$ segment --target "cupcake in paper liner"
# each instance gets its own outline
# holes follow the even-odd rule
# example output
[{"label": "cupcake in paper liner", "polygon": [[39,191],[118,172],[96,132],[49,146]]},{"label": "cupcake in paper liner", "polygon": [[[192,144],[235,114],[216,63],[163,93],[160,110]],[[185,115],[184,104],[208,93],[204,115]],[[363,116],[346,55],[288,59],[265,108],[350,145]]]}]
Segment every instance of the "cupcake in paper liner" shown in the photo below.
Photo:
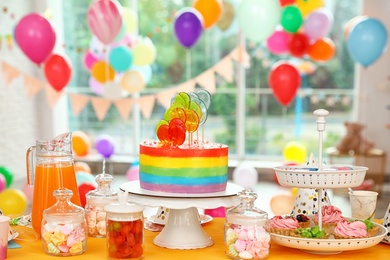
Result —
[{"label": "cupcake in paper liner", "polygon": [[[306,188],[299,188],[297,194],[295,198],[294,205],[292,211],[290,215],[291,215],[295,217],[301,214],[308,216],[312,215],[317,214],[318,210],[318,189]],[[326,191],[327,190],[323,190],[322,205],[331,205],[330,200]]]}]

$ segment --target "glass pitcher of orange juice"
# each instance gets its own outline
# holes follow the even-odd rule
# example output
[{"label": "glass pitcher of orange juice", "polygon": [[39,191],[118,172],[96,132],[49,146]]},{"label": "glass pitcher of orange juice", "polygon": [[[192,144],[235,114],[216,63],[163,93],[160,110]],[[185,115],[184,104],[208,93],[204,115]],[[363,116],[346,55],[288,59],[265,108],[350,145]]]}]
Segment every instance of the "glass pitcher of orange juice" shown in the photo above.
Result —
[{"label": "glass pitcher of orange juice", "polygon": [[36,141],[36,145],[29,148],[26,153],[27,179],[27,183],[34,186],[31,217],[33,230],[34,229],[39,235],[41,231],[41,224],[44,210],[54,205],[56,201],[52,195],[55,189],[66,188],[72,191],[74,195],[71,199],[71,202],[79,206],[81,205],[76,178],[72,153],[72,146],[71,141],[72,134],[69,132],[60,135],[49,141]]}]

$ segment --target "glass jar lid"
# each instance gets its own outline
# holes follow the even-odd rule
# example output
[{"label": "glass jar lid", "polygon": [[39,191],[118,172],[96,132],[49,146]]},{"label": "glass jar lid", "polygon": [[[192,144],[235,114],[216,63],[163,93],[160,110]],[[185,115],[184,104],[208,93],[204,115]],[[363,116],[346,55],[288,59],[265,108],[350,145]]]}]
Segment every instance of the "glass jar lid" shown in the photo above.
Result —
[{"label": "glass jar lid", "polygon": [[97,188],[94,190],[89,191],[86,195],[86,199],[100,199],[104,198],[115,199],[117,192],[111,188],[111,184],[113,180],[113,176],[109,174],[105,173],[105,159],[103,162],[103,168],[102,173],[97,175],[95,179],[97,183]]}]

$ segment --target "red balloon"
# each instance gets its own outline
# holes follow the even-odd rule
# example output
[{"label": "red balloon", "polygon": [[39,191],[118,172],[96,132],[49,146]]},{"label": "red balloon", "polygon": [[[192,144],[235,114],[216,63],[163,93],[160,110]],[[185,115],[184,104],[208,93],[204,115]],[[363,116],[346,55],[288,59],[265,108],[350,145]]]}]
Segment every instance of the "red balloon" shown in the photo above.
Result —
[{"label": "red balloon", "polygon": [[291,5],[295,4],[296,0],[279,0],[279,1],[280,6],[284,7],[283,6]]},{"label": "red balloon", "polygon": [[271,69],[269,77],[269,85],[271,86],[273,93],[275,97],[283,106],[287,106],[291,102],[295,95],[301,83],[301,78],[299,73],[297,69],[286,61],[281,61],[274,64]]},{"label": "red balloon", "polygon": [[307,36],[303,33],[296,33],[290,35],[288,43],[288,48],[291,55],[297,57],[301,57],[306,54],[309,48],[309,40]]},{"label": "red balloon", "polygon": [[97,189],[96,188],[96,186],[92,183],[85,182],[85,183],[80,184],[78,187],[79,194],[81,203],[81,206],[84,208],[86,204],[86,195],[89,191]]},{"label": "red balloon", "polygon": [[46,78],[49,83],[55,90],[59,92],[60,91],[67,85],[71,77],[72,71],[72,66],[70,61],[67,57],[59,55],[60,54],[52,54],[45,63],[44,66],[44,73]]}]

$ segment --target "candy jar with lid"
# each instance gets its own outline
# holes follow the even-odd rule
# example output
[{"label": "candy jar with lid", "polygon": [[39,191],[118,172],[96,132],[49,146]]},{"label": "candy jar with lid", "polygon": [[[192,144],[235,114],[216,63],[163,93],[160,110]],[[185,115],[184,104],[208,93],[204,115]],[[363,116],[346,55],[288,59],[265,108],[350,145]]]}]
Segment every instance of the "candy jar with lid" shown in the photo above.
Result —
[{"label": "candy jar with lid", "polygon": [[238,193],[240,201],[239,205],[227,211],[226,216],[224,235],[225,247],[225,252],[228,257],[232,259],[264,259],[269,255],[270,241],[271,238],[269,233],[264,229],[268,221],[268,214],[264,211],[255,207],[254,203],[257,198],[257,194],[248,188]]},{"label": "candy jar with lid", "polygon": [[103,161],[103,169],[102,173],[97,175],[95,179],[98,185],[96,189],[88,192],[86,195],[86,203],[85,208],[86,218],[88,230],[88,235],[94,237],[106,237],[106,213],[104,209],[105,206],[117,200],[117,192],[111,188],[111,184],[113,179],[112,175],[105,173],[105,161]]},{"label": "candy jar with lid", "polygon": [[44,209],[42,222],[41,235],[42,245],[43,249],[47,254],[57,256],[70,256],[82,254],[86,250],[87,244],[87,234],[85,217],[85,213],[83,208],[72,203],[70,200],[73,195],[73,191],[63,188],[54,191],[53,194],[57,201],[53,206],[45,210]]},{"label": "candy jar with lid", "polygon": [[106,225],[107,234],[106,236],[106,240],[108,259],[143,259],[144,251],[144,234],[143,232],[144,228],[143,207],[135,203],[126,202],[128,193],[120,190],[118,192],[118,201],[105,206],[105,211],[107,212]]}]

